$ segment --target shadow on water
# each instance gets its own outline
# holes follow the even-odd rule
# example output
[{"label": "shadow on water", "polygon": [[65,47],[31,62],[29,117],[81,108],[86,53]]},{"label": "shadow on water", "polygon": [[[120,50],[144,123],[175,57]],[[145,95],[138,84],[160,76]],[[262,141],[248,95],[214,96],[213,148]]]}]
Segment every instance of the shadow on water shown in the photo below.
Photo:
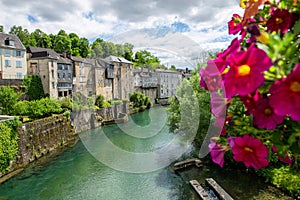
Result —
[{"label": "shadow on water", "polygon": [[276,188],[270,185],[265,183],[263,179],[255,174],[245,171],[247,170],[237,169],[236,167],[224,166],[224,168],[221,168],[217,165],[211,162],[209,158],[205,158],[203,167],[199,168],[193,167],[186,170],[179,171],[179,173],[183,180],[188,181],[193,179],[197,180],[200,184],[204,186],[206,178],[212,178],[228,192],[234,199],[239,200],[278,200],[276,199],[285,200],[292,200],[293,198],[286,196],[283,192]]},{"label": "shadow on water", "polygon": [[151,123],[150,112],[149,114],[150,110],[148,109],[144,111],[139,113],[134,114],[130,116],[134,123],[139,126],[143,127],[147,126]]}]

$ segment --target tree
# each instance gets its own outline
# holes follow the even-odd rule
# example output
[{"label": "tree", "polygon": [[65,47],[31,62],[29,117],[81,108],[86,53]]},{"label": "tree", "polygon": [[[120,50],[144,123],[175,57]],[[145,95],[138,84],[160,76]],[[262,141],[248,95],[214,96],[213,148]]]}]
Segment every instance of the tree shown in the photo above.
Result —
[{"label": "tree", "polygon": [[34,36],[31,35],[27,29],[24,29],[20,26],[13,25],[15,26],[11,27],[10,31],[9,32],[10,34],[14,34],[18,36],[18,37],[25,47],[30,46],[36,46],[36,42]]},{"label": "tree", "polygon": [[85,58],[89,56],[91,52],[89,40],[86,38],[80,38],[80,52],[79,52],[81,57]]},{"label": "tree", "polygon": [[49,36],[45,33],[39,29],[37,29],[32,33],[31,34],[34,38],[36,42],[36,46],[46,48],[51,48],[52,46],[52,44],[50,36]]},{"label": "tree", "polygon": [[36,76],[29,76],[31,77],[25,78],[23,80],[23,82],[22,82],[25,87],[25,92],[29,97],[32,100],[37,100],[43,98],[45,96],[42,83],[40,77]]},{"label": "tree", "polygon": [[3,25],[0,25],[0,33],[3,33],[4,32],[4,28]]},{"label": "tree", "polygon": [[174,71],[176,71],[176,69],[175,65],[171,65],[170,69]]},{"label": "tree", "polygon": [[54,42],[54,50],[59,53],[67,53],[72,51],[72,42],[70,38],[66,33],[64,30],[60,30],[58,34],[56,36]]},{"label": "tree", "polygon": [[150,69],[155,69],[159,67],[161,65],[159,59],[153,55],[148,51],[144,50],[143,50],[135,53],[134,66],[137,67],[146,67]]},{"label": "tree", "polygon": [[13,88],[5,86],[1,86],[3,87],[0,87],[0,109],[2,113],[2,114],[6,115],[10,115],[14,113],[14,107],[17,102],[19,99],[21,95],[21,93],[17,92],[15,92]]}]

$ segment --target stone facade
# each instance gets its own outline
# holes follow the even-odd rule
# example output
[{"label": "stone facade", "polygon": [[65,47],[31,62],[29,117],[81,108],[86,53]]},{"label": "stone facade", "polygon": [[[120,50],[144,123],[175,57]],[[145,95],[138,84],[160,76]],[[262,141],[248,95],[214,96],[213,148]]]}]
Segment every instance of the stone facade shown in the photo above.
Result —
[{"label": "stone facade", "polygon": [[182,81],[182,76],[180,72],[169,70],[158,69],[156,70],[158,82],[158,98],[161,99],[168,98],[176,95],[176,90]]},{"label": "stone facade", "polygon": [[112,81],[113,99],[129,99],[129,95],[134,92],[133,72],[132,71],[133,66],[131,62],[123,58],[118,57],[114,56],[110,56],[104,59],[108,63],[111,68],[108,69],[113,70],[111,73],[113,78],[112,77]]}]

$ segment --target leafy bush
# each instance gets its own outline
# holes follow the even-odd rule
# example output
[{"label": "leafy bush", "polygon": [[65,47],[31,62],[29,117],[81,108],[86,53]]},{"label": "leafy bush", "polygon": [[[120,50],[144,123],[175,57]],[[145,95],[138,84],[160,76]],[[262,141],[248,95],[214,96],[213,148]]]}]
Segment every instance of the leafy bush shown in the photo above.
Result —
[{"label": "leafy bush", "polygon": [[18,137],[17,133],[17,129],[21,124],[22,123],[16,117],[15,119],[0,123],[0,172],[3,172],[9,169],[10,163],[14,158],[18,151],[18,145],[17,141]]},{"label": "leafy bush", "polygon": [[104,95],[100,94],[96,96],[95,105],[99,107],[99,108],[103,108],[103,103],[105,102],[105,98]]},{"label": "leafy bush", "polygon": [[72,110],[73,103],[71,98],[69,97],[65,97],[67,98],[64,98],[61,100],[59,102],[62,108],[65,109]]},{"label": "leafy bush", "polygon": [[2,114],[7,115],[12,115],[14,112],[14,107],[17,102],[19,99],[21,95],[21,93],[15,92],[13,88],[5,86],[1,87],[0,88],[0,109]]},{"label": "leafy bush", "polygon": [[[130,102],[134,103],[133,104],[133,108],[141,108],[141,110],[143,110],[147,108],[150,108],[152,105],[152,103],[149,97],[145,95],[140,92],[134,92],[134,93],[130,95]],[[142,108],[145,107],[144,109]]]},{"label": "leafy bush", "polygon": [[37,100],[42,98],[45,97],[45,96],[42,83],[40,77],[36,76],[31,76],[27,78],[24,78],[22,82],[25,87],[25,92],[29,97],[32,100]]},{"label": "leafy bush", "polygon": [[31,102],[27,101],[22,101],[18,102],[15,106],[15,115],[23,116],[27,116],[33,119],[36,119],[44,117],[50,116],[53,114],[57,114],[62,112],[63,110],[61,107],[60,103],[56,100],[55,100],[48,98],[43,98],[43,99],[32,101]]},{"label": "leafy bush", "polygon": [[289,167],[290,166],[282,166],[278,168],[274,167],[269,167],[261,169],[256,172],[260,175],[264,177],[270,182],[276,186],[290,192],[290,194],[296,196],[300,196],[300,189],[299,191],[300,185],[300,175],[297,169]]}]

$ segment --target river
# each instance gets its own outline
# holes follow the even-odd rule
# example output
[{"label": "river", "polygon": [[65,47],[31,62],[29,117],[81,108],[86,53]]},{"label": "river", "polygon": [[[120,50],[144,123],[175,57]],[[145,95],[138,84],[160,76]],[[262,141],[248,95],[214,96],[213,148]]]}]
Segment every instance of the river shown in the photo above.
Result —
[{"label": "river", "polygon": [[[81,139],[74,147],[68,148],[60,155],[52,158],[47,164],[30,167],[21,173],[0,185],[0,199],[14,199],[18,200],[37,199],[68,199],[72,200],[83,199],[118,200],[181,200],[199,199],[188,184],[188,180],[195,179],[203,183],[205,177],[212,177],[223,184],[236,199],[261,199],[265,193],[268,199],[278,199],[283,197],[281,192],[273,188],[269,189],[264,183],[251,175],[227,170],[225,174],[218,166],[214,165],[205,166],[201,169],[192,168],[179,174],[173,173],[170,167],[161,165],[154,165],[146,163],[137,156],[126,157],[118,156],[108,149],[106,152],[109,156],[99,157],[95,154],[105,154],[105,149],[110,142],[115,145],[126,151],[133,152],[142,153],[154,151],[161,148],[174,139],[173,135],[169,133],[166,123],[166,113],[164,108],[157,107],[152,109],[152,115],[150,111],[134,114],[127,125],[112,125],[85,132],[80,135]],[[144,170],[136,173],[131,172],[137,164]],[[142,131],[141,127],[145,127],[157,133],[151,135],[151,131]],[[151,123],[154,121],[153,116],[161,122],[153,124]],[[129,130],[138,132],[128,134]],[[113,165],[113,161],[118,162],[118,165]],[[128,125],[136,127],[131,130]],[[131,168],[130,162],[135,164]],[[108,162],[106,158],[112,158]]]}]

